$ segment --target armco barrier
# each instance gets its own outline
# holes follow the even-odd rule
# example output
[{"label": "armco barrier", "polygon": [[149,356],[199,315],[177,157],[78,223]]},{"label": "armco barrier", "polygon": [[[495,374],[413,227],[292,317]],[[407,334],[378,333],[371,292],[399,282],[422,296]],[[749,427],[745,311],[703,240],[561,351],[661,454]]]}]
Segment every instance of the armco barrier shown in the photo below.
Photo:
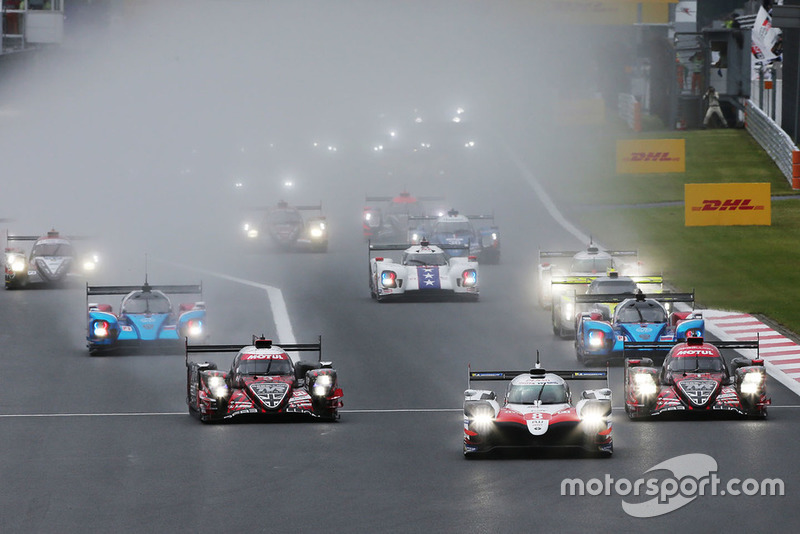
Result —
[{"label": "armco barrier", "polygon": [[746,103],[745,116],[745,125],[747,130],[751,135],[762,147],[773,160],[790,183],[793,189],[800,189],[800,152],[790,137],[749,98]]},{"label": "armco barrier", "polygon": [[633,95],[625,93],[619,93],[618,98],[618,115],[636,132],[641,132],[641,105]]}]

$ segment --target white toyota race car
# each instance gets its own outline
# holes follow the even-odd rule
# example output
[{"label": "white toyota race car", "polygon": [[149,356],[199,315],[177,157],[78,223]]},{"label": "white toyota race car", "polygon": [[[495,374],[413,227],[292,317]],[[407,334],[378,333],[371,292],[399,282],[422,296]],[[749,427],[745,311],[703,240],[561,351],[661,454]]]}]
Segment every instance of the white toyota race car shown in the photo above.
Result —
[{"label": "white toyota race car", "polygon": [[[446,251],[468,249],[469,245],[432,245],[426,240],[422,240],[418,245],[403,244],[369,245],[369,266],[370,270],[369,285],[371,296],[380,302],[388,299],[415,298],[438,298],[453,296],[475,301],[479,299],[478,263],[475,257],[450,257]],[[401,261],[396,262],[390,258],[379,256],[372,257],[375,252],[403,250]]]}]

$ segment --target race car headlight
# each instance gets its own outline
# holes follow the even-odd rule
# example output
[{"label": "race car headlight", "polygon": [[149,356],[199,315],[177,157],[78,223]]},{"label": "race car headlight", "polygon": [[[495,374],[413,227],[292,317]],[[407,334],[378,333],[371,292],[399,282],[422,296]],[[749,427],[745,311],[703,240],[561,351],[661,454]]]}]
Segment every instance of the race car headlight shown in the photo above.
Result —
[{"label": "race car headlight", "polygon": [[9,263],[12,271],[16,273],[21,272],[25,270],[25,260],[19,256],[15,256],[11,258]]},{"label": "race car headlight", "polygon": [[200,336],[203,332],[203,326],[202,321],[198,320],[189,320],[186,327],[186,331],[189,337],[196,337]]},{"label": "race car headlight", "polygon": [[319,225],[321,226],[315,226],[310,229],[310,236],[313,238],[319,238],[323,236],[324,234],[324,226]]},{"label": "race car headlight", "polygon": [[83,263],[83,267],[84,271],[90,272],[95,270],[98,262],[98,256],[94,256],[85,259]]},{"label": "race car headlight", "polygon": [[220,376],[211,376],[207,378],[207,384],[208,388],[214,397],[221,399],[227,398],[230,392],[230,391],[224,377]]},{"label": "race car headlight", "polygon": [[419,239],[419,234],[417,233],[413,233],[411,236],[411,242],[414,243],[418,243]]},{"label": "race car headlight", "polygon": [[314,381],[312,388],[312,395],[318,397],[323,397],[328,395],[333,384],[333,378],[329,375],[318,375]]},{"label": "race car headlight", "polygon": [[247,232],[247,237],[251,239],[257,238],[259,234],[258,230],[254,228],[250,228]]},{"label": "race car headlight", "polygon": [[642,396],[651,396],[656,394],[657,390],[657,386],[652,375],[644,373],[636,373],[634,376],[634,383],[637,393]]},{"label": "race car headlight", "polygon": [[372,218],[372,213],[370,212],[366,212],[364,215],[365,222],[366,221],[370,221]]},{"label": "race car headlight", "polygon": [[397,287],[397,283],[396,278],[397,276],[395,272],[391,271],[383,271],[381,274],[380,280],[382,287],[387,288],[393,288]]},{"label": "race car headlight", "polygon": [[496,232],[493,232],[491,235],[492,240],[495,241],[498,239],[498,236]]},{"label": "race car headlight", "polygon": [[109,322],[102,320],[95,320],[92,324],[92,332],[95,338],[106,338],[109,334]]},{"label": "race car headlight", "polygon": [[473,269],[468,269],[462,272],[462,283],[464,287],[473,287],[477,285],[477,271]]},{"label": "race car headlight", "polygon": [[757,372],[746,373],[741,384],[741,393],[749,395],[755,395],[759,393],[763,386],[763,378],[761,373]]},{"label": "race car headlight", "polygon": [[600,348],[603,346],[605,339],[605,335],[603,331],[597,330],[590,330],[588,333],[588,339],[590,348]]},{"label": "race car headlight", "polygon": [[581,421],[585,430],[591,432],[595,432],[607,425],[607,420],[605,414],[601,411],[597,409],[589,409],[583,411],[581,414]]},{"label": "race car headlight", "polygon": [[563,310],[563,317],[565,320],[569,320],[573,318],[574,312],[574,304],[570,302],[564,305]]},{"label": "race car headlight", "polygon": [[470,423],[474,430],[479,433],[484,433],[492,429],[494,418],[494,412],[488,408],[477,410],[470,415]]}]

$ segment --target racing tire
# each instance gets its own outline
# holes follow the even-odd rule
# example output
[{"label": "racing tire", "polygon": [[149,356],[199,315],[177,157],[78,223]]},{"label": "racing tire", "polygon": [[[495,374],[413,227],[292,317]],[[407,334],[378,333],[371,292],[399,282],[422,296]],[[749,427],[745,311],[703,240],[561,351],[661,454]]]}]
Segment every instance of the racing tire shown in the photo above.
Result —
[{"label": "racing tire", "polygon": [[90,348],[88,352],[90,357],[95,357],[104,356],[105,352],[101,349],[97,348]]}]

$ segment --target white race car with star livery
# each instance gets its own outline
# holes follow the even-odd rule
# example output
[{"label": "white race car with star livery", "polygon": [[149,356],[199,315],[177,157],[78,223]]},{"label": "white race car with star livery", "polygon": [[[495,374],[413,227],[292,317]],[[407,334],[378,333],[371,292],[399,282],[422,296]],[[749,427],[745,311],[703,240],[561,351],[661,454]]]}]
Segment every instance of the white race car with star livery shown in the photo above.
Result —
[{"label": "white race car with star livery", "polygon": [[[388,299],[415,298],[439,298],[453,296],[471,300],[479,300],[478,263],[475,257],[450,257],[445,250],[460,250],[468,248],[468,245],[431,245],[426,239],[416,245],[401,244],[369,245],[370,265],[369,287],[371,296],[380,302]],[[373,257],[373,253],[392,250],[403,252],[400,262],[381,256]]]}]

